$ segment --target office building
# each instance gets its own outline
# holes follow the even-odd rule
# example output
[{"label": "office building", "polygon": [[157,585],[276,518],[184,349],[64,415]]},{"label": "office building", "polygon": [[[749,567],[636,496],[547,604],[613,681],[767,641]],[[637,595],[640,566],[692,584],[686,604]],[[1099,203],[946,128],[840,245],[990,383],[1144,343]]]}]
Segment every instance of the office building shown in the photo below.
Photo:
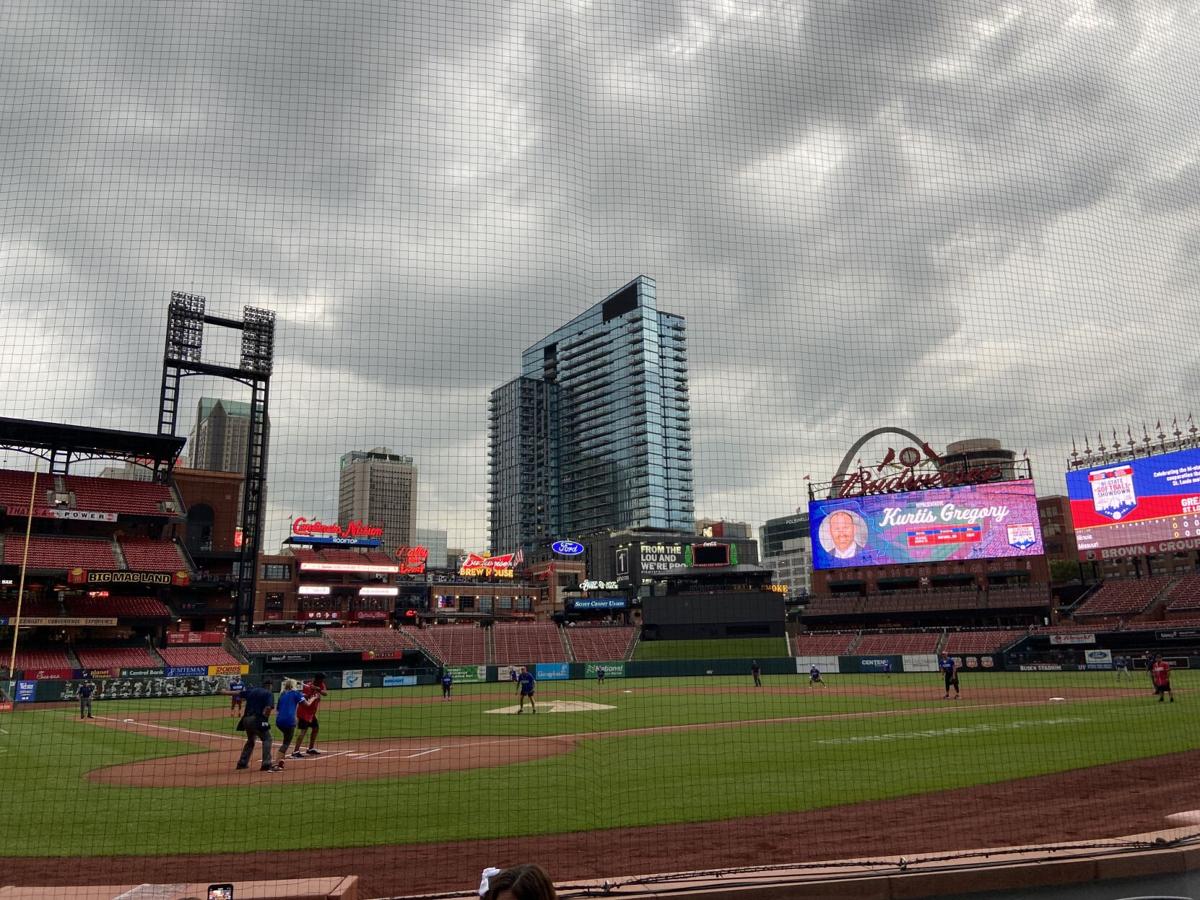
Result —
[{"label": "office building", "polygon": [[716,538],[735,538],[748,539],[753,537],[753,532],[751,524],[747,522],[735,522],[719,519],[702,518],[695,521],[695,534],[705,537]]},{"label": "office building", "polygon": [[770,519],[760,528],[760,540],[763,558],[762,566],[774,570],[776,582],[787,585],[789,598],[805,597],[812,592],[812,559],[808,512],[798,510],[795,515]]},{"label": "office building", "polygon": [[399,546],[413,546],[416,542],[416,502],[417,470],[411,457],[394,454],[388,448],[378,447],[367,451],[351,451],[341,456],[339,484],[338,521],[344,525],[354,520],[383,528],[382,550],[393,554]]},{"label": "office building", "polygon": [[784,541],[810,539],[809,518],[806,509],[798,509],[795,514],[767,520],[760,529],[760,546],[763,559],[778,555],[784,552]]},{"label": "office building", "polygon": [[428,555],[426,564],[428,568],[441,568],[445,566],[447,556],[448,534],[447,530],[424,528],[416,528],[416,545],[426,548]]},{"label": "office building", "polygon": [[196,421],[188,445],[188,457],[191,468],[203,470],[244,473],[246,468],[251,409],[249,403],[217,398],[202,397],[199,402]]},{"label": "office building", "polygon": [[499,553],[522,549],[530,561],[546,557],[550,541],[631,529],[650,529],[692,532],[694,523],[685,321],[680,316],[658,311],[654,279],[641,276],[531,346],[522,355],[522,375],[492,392],[490,406],[490,546]]}]

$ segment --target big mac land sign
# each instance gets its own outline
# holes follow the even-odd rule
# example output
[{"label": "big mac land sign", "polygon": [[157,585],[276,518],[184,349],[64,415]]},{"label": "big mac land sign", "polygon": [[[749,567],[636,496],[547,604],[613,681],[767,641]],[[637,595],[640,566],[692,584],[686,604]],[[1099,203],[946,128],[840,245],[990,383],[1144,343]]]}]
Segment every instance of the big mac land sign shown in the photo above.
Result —
[{"label": "big mac land sign", "polygon": [[359,520],[354,520],[343,526],[336,523],[326,523],[319,520],[299,517],[293,519],[289,543],[300,544],[363,547],[380,547],[383,531],[383,527],[364,524]]}]

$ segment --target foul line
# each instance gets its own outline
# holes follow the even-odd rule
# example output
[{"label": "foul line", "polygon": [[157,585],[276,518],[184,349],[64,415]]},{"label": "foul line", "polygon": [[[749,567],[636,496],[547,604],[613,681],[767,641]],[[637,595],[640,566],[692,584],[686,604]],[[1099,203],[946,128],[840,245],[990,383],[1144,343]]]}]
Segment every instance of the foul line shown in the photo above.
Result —
[{"label": "foul line", "polygon": [[243,738],[211,732],[206,732],[170,726],[166,726],[149,723],[141,723],[134,720],[119,719],[114,717],[99,716],[95,719],[115,722],[119,724],[176,732],[211,738],[243,742]]}]

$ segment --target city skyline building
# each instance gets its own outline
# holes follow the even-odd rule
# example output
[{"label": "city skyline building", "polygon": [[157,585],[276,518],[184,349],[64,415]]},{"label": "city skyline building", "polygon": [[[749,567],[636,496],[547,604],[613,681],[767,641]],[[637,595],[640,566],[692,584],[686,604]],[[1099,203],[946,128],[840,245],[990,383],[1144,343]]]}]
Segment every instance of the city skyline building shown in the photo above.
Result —
[{"label": "city skyline building", "polygon": [[626,529],[692,531],[694,520],[686,329],[684,317],[658,310],[655,280],[642,274],[523,352],[521,375],[493,391],[489,403],[489,507],[490,547],[499,552],[521,549],[530,560],[546,557],[550,541]]},{"label": "city skyline building", "polygon": [[443,568],[446,564],[448,548],[448,531],[443,529],[425,528],[418,527],[415,531],[415,544],[424,548],[428,551],[427,568]]},{"label": "city skyline building", "polygon": [[367,524],[383,527],[382,550],[393,554],[398,547],[416,544],[416,493],[418,472],[412,457],[396,454],[386,447],[376,447],[367,451],[357,450],[344,453],[340,461],[339,476],[338,521],[343,524],[357,519]]},{"label": "city skyline building", "polygon": [[[188,444],[187,454],[191,468],[203,470],[244,473],[247,465],[247,447],[250,425],[251,408],[249,403],[221,398],[203,397],[198,402],[197,415]],[[266,426],[269,439],[269,421]]]}]

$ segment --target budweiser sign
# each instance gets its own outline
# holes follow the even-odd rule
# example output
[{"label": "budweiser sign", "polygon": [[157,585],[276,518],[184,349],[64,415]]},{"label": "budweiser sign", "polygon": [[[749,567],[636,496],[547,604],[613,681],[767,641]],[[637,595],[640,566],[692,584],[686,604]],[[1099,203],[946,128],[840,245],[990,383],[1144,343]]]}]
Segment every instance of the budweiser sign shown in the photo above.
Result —
[{"label": "budweiser sign", "polygon": [[835,486],[835,497],[842,498],[919,491],[937,488],[946,488],[995,482],[1006,478],[1004,471],[999,466],[982,466],[977,468],[943,469],[941,457],[927,444],[923,444],[920,450],[909,446],[898,453],[890,447],[884,460],[872,469],[859,465],[857,470],[847,473]]},{"label": "budweiser sign", "polygon": [[510,553],[499,556],[485,557],[471,552],[464,558],[459,570],[459,574],[466,577],[476,577],[489,575],[497,577],[512,578],[514,574],[515,560],[515,553]]}]

